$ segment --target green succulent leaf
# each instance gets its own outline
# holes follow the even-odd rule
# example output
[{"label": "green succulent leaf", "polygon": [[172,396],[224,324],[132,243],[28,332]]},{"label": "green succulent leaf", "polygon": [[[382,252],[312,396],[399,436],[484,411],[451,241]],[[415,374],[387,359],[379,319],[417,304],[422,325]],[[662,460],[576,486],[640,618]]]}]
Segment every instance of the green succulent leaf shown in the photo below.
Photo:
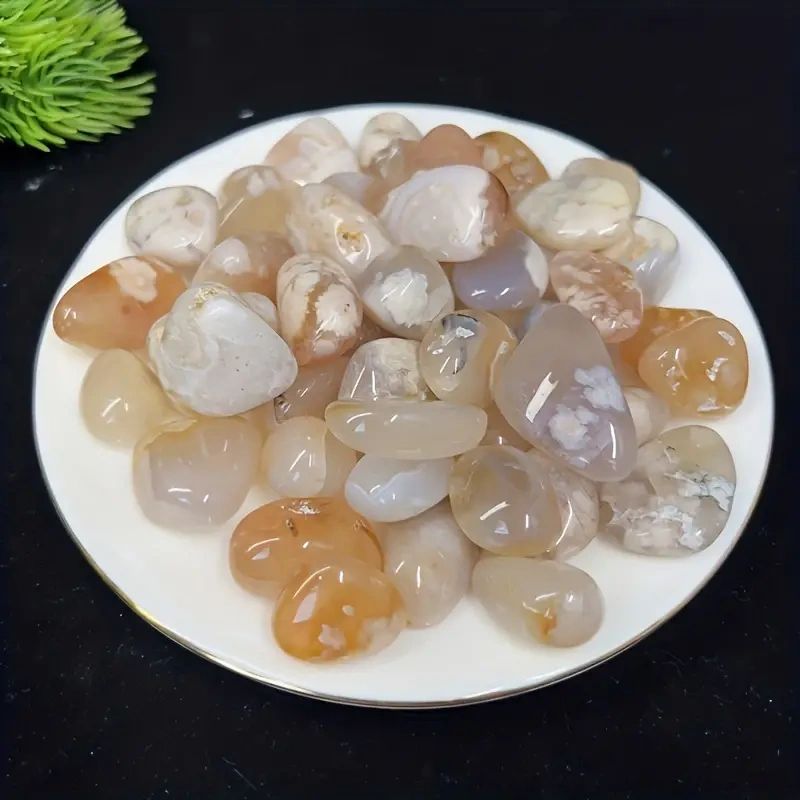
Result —
[{"label": "green succulent leaf", "polygon": [[104,135],[132,127],[135,119],[149,113],[154,85],[152,72],[128,74],[133,64],[147,49],[138,34],[126,24],[125,11],[113,0],[0,0],[0,139],[48,151],[51,146],[63,146],[70,140],[95,141]]}]

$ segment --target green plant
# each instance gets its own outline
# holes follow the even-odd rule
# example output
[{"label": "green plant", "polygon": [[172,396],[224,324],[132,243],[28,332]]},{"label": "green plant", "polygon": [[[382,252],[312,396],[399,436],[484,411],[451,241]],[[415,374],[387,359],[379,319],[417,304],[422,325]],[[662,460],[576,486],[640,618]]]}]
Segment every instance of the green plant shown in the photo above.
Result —
[{"label": "green plant", "polygon": [[147,49],[138,34],[126,25],[125,11],[113,0],[0,0],[0,138],[47,151],[51,145],[64,146],[68,140],[96,141],[100,136],[132,127],[135,119],[148,114],[154,89],[153,73],[128,74],[131,66]]}]

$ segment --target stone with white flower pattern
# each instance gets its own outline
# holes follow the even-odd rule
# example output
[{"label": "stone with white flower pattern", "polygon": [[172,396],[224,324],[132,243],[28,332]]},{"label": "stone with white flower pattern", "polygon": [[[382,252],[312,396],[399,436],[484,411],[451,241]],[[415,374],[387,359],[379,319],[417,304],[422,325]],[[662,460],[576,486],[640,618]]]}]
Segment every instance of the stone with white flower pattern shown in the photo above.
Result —
[{"label": "stone with white flower pattern", "polygon": [[593,324],[572,307],[559,304],[543,310],[505,364],[495,388],[495,401],[502,414],[523,438],[589,479],[597,481],[621,480],[629,474],[635,464],[636,444],[633,422],[604,344]]},{"label": "stone with white flower pattern", "polygon": [[564,251],[557,254],[550,263],[550,275],[553,288],[560,301],[566,303],[576,309],[594,324],[604,341],[614,343],[630,338],[635,334],[641,322],[643,311],[642,293],[631,270],[600,254],[577,251]]},{"label": "stone with white flower pattern", "polygon": [[452,261],[468,261],[479,257],[495,244],[502,230],[507,209],[508,198],[502,184],[488,172],[475,166],[457,164],[418,171],[406,181],[389,192],[379,217],[396,243],[419,247],[437,260]]},{"label": "stone with white flower pattern", "polygon": [[515,194],[512,200],[515,214],[524,230],[541,245],[557,250],[600,250],[613,244],[624,236],[633,210],[633,204],[623,184],[609,178],[572,175],[543,183]]},{"label": "stone with white flower pattern", "polygon": [[354,153],[341,133],[331,122],[321,117],[312,117],[301,122],[278,141],[270,150],[265,159],[265,164],[275,169],[283,179],[301,184],[321,182],[330,175],[342,172],[356,172],[360,169]]},{"label": "stone with white flower pattern", "polygon": [[125,231],[128,242],[136,254],[158,258],[191,274],[213,248],[217,235],[219,214],[216,199],[203,189],[193,186],[178,186],[159,189],[144,195],[133,202],[128,210],[125,220]]},{"label": "stone with white flower pattern", "polygon": [[360,139],[357,150],[360,165],[364,168],[369,167],[379,153],[398,140],[409,141],[418,141],[423,137],[415,125],[401,114],[394,112],[384,112],[371,118],[365,126]]},{"label": "stone with white flower pattern", "polygon": [[605,530],[620,542],[625,549],[644,554],[664,556],[687,555],[705,549],[717,539],[729,517],[736,485],[736,472],[731,454],[722,438],[713,429],[699,425],[688,425],[667,431],[639,448],[635,469],[626,481],[602,485],[601,499],[607,507]]},{"label": "stone with white flower pattern", "polygon": [[419,344],[415,341],[399,338],[381,338],[363,344],[353,354],[343,375],[338,393],[338,400],[368,400],[391,399],[424,400],[429,398],[430,393],[420,373],[418,359]]},{"label": "stone with white flower pattern", "polygon": [[639,176],[636,170],[628,164],[611,159],[591,158],[574,159],[563,171],[562,178],[573,176],[613,179],[623,185],[630,199],[631,205],[634,211],[638,207],[641,189]]},{"label": "stone with white flower pattern", "polygon": [[201,264],[194,276],[192,286],[204,283],[218,283],[238,292],[252,292],[264,295],[275,301],[277,272],[284,262],[294,255],[294,251],[285,237],[275,233],[243,233],[243,234],[224,239],[215,246]]},{"label": "stone with white flower pattern", "polygon": [[352,198],[332,185],[324,184],[309,184],[298,189],[292,195],[286,221],[289,238],[296,253],[322,253],[337,262],[345,271],[351,279],[356,279],[366,268],[371,261],[391,247],[387,232],[377,218]]},{"label": "stone with white flower pattern", "polygon": [[272,304],[266,297],[253,295],[251,304],[247,295],[240,295],[218,284],[203,284],[186,290],[176,301],[171,311],[151,328],[148,338],[148,350],[151,362],[164,389],[182,404],[197,413],[214,416],[235,415],[254,408],[277,396],[291,385],[297,375],[297,363],[283,339],[276,333],[266,315]]},{"label": "stone with white flower pattern", "polygon": [[384,252],[374,260],[355,279],[366,313],[378,324],[386,330],[398,336],[420,340],[431,323],[438,315],[454,310],[454,298],[450,284],[439,263],[422,250],[412,246],[395,246]]},{"label": "stone with white flower pattern", "polygon": [[274,233],[285,236],[285,219],[288,203],[290,185],[285,182],[273,168],[263,165],[251,165],[236,170],[227,177],[218,194],[220,223],[218,241],[251,233]]},{"label": "stone with white flower pattern", "polygon": [[341,266],[324,255],[314,253],[297,255],[283,264],[277,275],[277,302],[282,335],[291,348],[300,366],[333,358],[346,352],[356,343],[362,321],[362,307],[354,285]]}]

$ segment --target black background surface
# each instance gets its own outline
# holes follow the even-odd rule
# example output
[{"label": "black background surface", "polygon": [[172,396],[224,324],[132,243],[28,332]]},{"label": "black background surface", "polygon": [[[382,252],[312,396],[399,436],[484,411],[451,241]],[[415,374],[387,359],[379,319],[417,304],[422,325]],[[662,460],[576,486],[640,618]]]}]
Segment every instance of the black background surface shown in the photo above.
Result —
[{"label": "black background surface", "polygon": [[788,474],[794,428],[780,403],[774,457],[762,500],[743,538],[718,574],[684,611],[637,647],[577,679],[515,699],[456,711],[382,712],[325,705],[262,687],[205,662],[165,639],[124,606],[98,578],[66,535],[46,494],[33,451],[29,419],[31,370],[38,332],[51,298],[80,248],[110,210],[145,180],[180,156],[251,123],[292,112],[353,102],[416,101],[471,106],[532,120],[572,134],[636,165],[700,223],[730,261],[762,321],[772,353],[779,399],[790,391],[788,365],[796,312],[786,276],[795,268],[788,243],[797,173],[790,104],[790,43],[798,38],[787,14],[678,9],[652,14],[604,10],[565,13],[297,11],[222,1],[212,3],[127,3],[130,20],[152,48],[146,64],[158,70],[158,92],[152,115],[122,136],[45,155],[0,147],[3,453],[2,554],[5,772],[9,798],[295,798],[341,792],[341,797],[794,798],[800,796],[797,766],[797,517]]}]

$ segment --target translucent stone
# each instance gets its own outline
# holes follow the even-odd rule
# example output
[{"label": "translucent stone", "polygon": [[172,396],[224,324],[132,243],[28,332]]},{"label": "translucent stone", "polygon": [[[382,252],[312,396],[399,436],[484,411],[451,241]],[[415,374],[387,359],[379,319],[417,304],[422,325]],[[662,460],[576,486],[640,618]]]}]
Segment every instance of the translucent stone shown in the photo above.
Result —
[{"label": "translucent stone", "polygon": [[224,239],[215,246],[197,270],[191,284],[217,283],[239,292],[252,292],[262,294],[274,300],[276,295],[276,278],[279,267],[295,253],[285,237],[273,233],[248,233]]},{"label": "translucent stone", "polygon": [[550,263],[551,282],[558,299],[576,309],[594,324],[605,342],[620,342],[634,335],[641,321],[643,312],[643,297],[631,270],[599,254],[576,251],[565,251],[557,254]]},{"label": "translucent stone", "polygon": [[293,498],[335,495],[341,491],[349,474],[356,464],[356,454],[329,433],[324,421],[315,417],[299,416],[288,420],[279,425],[270,434],[264,446],[262,457],[262,465],[268,485],[280,496]]},{"label": "translucent stone", "polygon": [[330,175],[342,172],[356,172],[360,169],[355,155],[338,129],[326,119],[319,117],[312,117],[303,121],[280,139],[270,150],[265,159],[265,164],[274,168],[283,179],[301,184],[321,182]]},{"label": "translucent stone", "polygon": [[643,387],[624,387],[623,392],[632,416],[638,445],[645,443],[659,434],[665,426],[669,418],[669,410],[666,403],[654,393]]},{"label": "translucent stone", "polygon": [[373,653],[389,645],[406,625],[406,615],[400,594],[390,580],[377,569],[359,560],[340,558],[319,568],[308,576],[290,581],[279,596],[273,615],[273,632],[280,647],[289,654],[302,660],[327,661],[362,653]]},{"label": "translucent stone", "polygon": [[481,559],[475,566],[472,578],[472,589],[492,617],[503,627],[516,636],[554,646],[573,646],[589,641],[599,628],[603,617],[603,600],[598,586],[588,574],[571,565],[549,560],[539,560],[516,557],[492,557]]},{"label": "translucent stone", "polygon": [[620,541],[624,548],[640,553],[669,556],[690,554],[708,547],[721,533],[729,516],[736,482],[734,462],[724,441],[713,429],[698,425],[689,425],[667,431],[640,448],[635,469],[626,481],[601,486],[601,500],[609,507],[610,517],[604,529]]},{"label": "translucent stone", "polygon": [[412,171],[427,170],[450,165],[469,165],[481,168],[482,162],[482,148],[460,127],[450,124],[444,124],[432,128],[411,150],[411,158],[410,162]]},{"label": "translucent stone", "polygon": [[136,497],[145,515],[157,524],[179,528],[221,524],[230,518],[241,506],[256,476],[262,439],[253,425],[239,417],[226,418],[193,418],[171,421],[153,430],[136,444],[133,460],[133,480]]},{"label": "translucent stone", "polygon": [[555,495],[546,472],[523,452],[511,446],[480,446],[458,458],[450,475],[449,496],[454,517],[465,534],[481,548],[497,554],[533,556],[542,554],[554,544],[561,529],[561,519]]},{"label": "translucent stone", "polygon": [[562,178],[576,176],[584,178],[602,178],[609,179],[619,182],[624,188],[630,199],[630,203],[634,211],[638,207],[640,199],[640,181],[638,173],[635,169],[626,163],[610,159],[596,158],[583,158],[572,161],[563,171]]},{"label": "translucent stone", "polygon": [[532,187],[549,180],[548,172],[534,152],[520,140],[512,135],[504,132],[495,131],[484,133],[474,139],[482,148],[482,166],[496,176],[502,183],[509,194],[525,188]]},{"label": "translucent stone", "polygon": [[477,258],[496,242],[503,226],[508,204],[508,198],[501,184],[489,173],[479,167],[462,165],[452,165],[416,172],[406,181],[389,192],[380,215],[392,239],[399,244],[416,245],[437,260],[454,261],[466,261]]},{"label": "translucent stone", "polygon": [[144,347],[149,329],[153,323],[167,312],[186,286],[184,279],[165,263],[152,258],[126,257],[112,262],[96,270],[76,283],[61,298],[53,311],[53,326],[57,336],[71,344],[104,349],[115,348],[134,350]]},{"label": "translucent stone", "polygon": [[346,352],[355,344],[362,320],[362,307],[354,285],[344,270],[333,260],[323,255],[314,253],[292,257],[280,268],[277,279],[277,301],[282,333],[301,365],[333,358]]},{"label": "translucent stone", "polygon": [[415,341],[397,338],[382,338],[361,345],[353,354],[344,373],[338,393],[339,400],[368,400],[391,399],[425,400],[430,396],[419,369],[418,360],[419,344]]},{"label": "translucent stone", "polygon": [[338,401],[328,406],[325,415],[329,428],[337,437],[351,448],[364,453],[407,460],[447,458],[459,454],[476,446],[484,436],[486,428],[486,414],[482,409],[467,405],[458,405],[441,401],[415,402],[404,400],[375,400],[371,401]]},{"label": "translucent stone", "polygon": [[519,435],[510,425],[500,412],[496,405],[492,404],[486,408],[487,418],[487,430],[480,444],[485,445],[509,445],[520,449],[527,450],[531,445]]},{"label": "translucent stone", "polygon": [[438,624],[448,616],[468,590],[473,566],[477,558],[477,549],[464,535],[454,520],[447,503],[442,503],[409,520],[386,525],[383,532],[385,571],[403,596],[410,627],[422,628]]},{"label": "translucent stone", "polygon": [[417,247],[407,246],[395,246],[378,256],[355,280],[367,313],[377,324],[396,335],[420,340],[427,328],[438,315],[453,309],[454,301],[452,290],[448,279],[438,262]]},{"label": "translucent stone", "polygon": [[634,336],[620,343],[618,352],[621,359],[636,368],[642,353],[659,337],[667,333],[675,331],[685,326],[690,322],[705,316],[711,316],[710,312],[702,310],[649,306],[644,309],[641,322]]},{"label": "translucent stone", "polygon": [[748,353],[742,334],[731,322],[714,316],[707,316],[695,320],[675,331],[663,334],[650,344],[640,356],[638,366],[639,374],[646,385],[666,402],[675,413],[688,415],[717,416],[729,413],[741,403],[747,387],[749,371]]},{"label": "translucent stone", "polygon": [[357,150],[360,165],[365,168],[370,166],[380,152],[384,150],[397,140],[418,141],[422,135],[415,125],[402,115],[395,112],[384,112],[373,117],[367,122],[361,135]]},{"label": "translucent stone", "polygon": [[439,399],[459,403],[465,403],[485,407],[492,402],[491,389],[500,370],[517,344],[517,339],[505,323],[487,312],[462,310],[446,314],[434,321],[423,338],[419,352],[419,364],[423,379]]},{"label": "translucent stone", "polygon": [[364,455],[355,466],[346,481],[345,496],[351,507],[369,519],[378,522],[397,522],[411,518],[431,508],[448,495],[448,481],[453,462],[453,458],[413,461],[370,455]]},{"label": "translucent stone", "polygon": [[226,178],[219,192],[220,222],[218,240],[254,233],[274,233],[285,236],[285,218],[288,207],[288,193],[284,182],[273,168],[263,165],[252,165],[239,168]]},{"label": "translucent stone", "polygon": [[349,196],[330,184],[309,184],[294,192],[286,219],[290,241],[298,253],[322,253],[337,262],[352,279],[356,279],[373,259],[391,247],[387,232],[377,218]]},{"label": "translucent stone", "polygon": [[636,444],[633,422],[604,344],[594,326],[576,310],[562,303],[543,310],[506,363],[495,387],[495,401],[500,411],[523,438],[591,480],[620,480],[630,472],[635,462]]},{"label": "translucent stone", "polygon": [[363,206],[369,201],[376,179],[370,175],[358,172],[346,172],[342,173],[337,173],[325,179],[324,183],[332,186],[349,197],[356,202]]},{"label": "translucent stone", "polygon": [[[218,284],[204,284],[187,290],[178,299],[169,313],[151,328],[148,338],[149,357],[164,389],[182,404],[197,413],[215,416],[238,414],[261,405],[287,389],[293,382],[297,373],[297,364],[286,344],[263,315],[272,303],[265,297],[240,295]],[[248,300],[259,300],[255,305]]]},{"label": "translucent stone", "polygon": [[229,548],[229,561],[231,572],[238,583],[249,591],[274,598],[289,581],[304,576],[333,559],[343,557],[360,561],[381,570],[383,560],[379,543],[369,523],[349,508],[341,498],[315,497],[289,500],[280,499],[259,507],[244,517],[233,532]]},{"label": "translucent stone", "polygon": [[554,492],[560,515],[561,529],[555,541],[543,555],[560,560],[569,559],[585,547],[597,535],[599,520],[599,502],[598,491],[592,482],[557,463],[547,456],[535,450],[531,450],[526,454],[548,477]]},{"label": "translucent stone", "polygon": [[324,418],[324,411],[328,404],[337,399],[341,383],[349,362],[348,356],[341,356],[331,360],[309,364],[299,368],[297,376],[293,384],[275,399],[275,416],[278,423],[300,416]]},{"label": "translucent stone", "polygon": [[625,235],[633,207],[624,186],[617,181],[606,178],[574,175],[557,180],[552,180],[515,194],[513,198],[514,211],[524,230],[541,245],[557,250],[599,250],[610,246]]},{"label": "translucent stone", "polygon": [[112,349],[100,353],[90,365],[83,380],[80,396],[80,409],[85,423],[92,434],[102,440],[113,444],[132,445],[147,432],[169,418],[177,415],[151,372],[135,355],[126,350]]},{"label": "translucent stone", "polygon": [[125,233],[129,244],[136,254],[155,257],[190,272],[198,266],[211,250],[217,238],[218,222],[218,211],[216,199],[205,190],[192,186],[177,186],[157,190],[144,195],[133,202],[128,210],[125,220]]},{"label": "translucent stone", "polygon": [[547,288],[549,279],[549,271],[546,258],[540,247],[522,231],[512,229],[493,247],[480,257],[472,261],[456,264],[453,270],[453,287],[461,302],[470,308],[492,311],[522,309],[529,308],[536,305]]},{"label": "translucent stone", "polygon": [[633,217],[628,230],[622,239],[603,251],[603,255],[626,266],[634,273],[637,283],[642,291],[645,303],[651,305],[658,303],[663,297],[673,280],[678,264],[678,241],[674,234],[664,225],[646,217]]}]

